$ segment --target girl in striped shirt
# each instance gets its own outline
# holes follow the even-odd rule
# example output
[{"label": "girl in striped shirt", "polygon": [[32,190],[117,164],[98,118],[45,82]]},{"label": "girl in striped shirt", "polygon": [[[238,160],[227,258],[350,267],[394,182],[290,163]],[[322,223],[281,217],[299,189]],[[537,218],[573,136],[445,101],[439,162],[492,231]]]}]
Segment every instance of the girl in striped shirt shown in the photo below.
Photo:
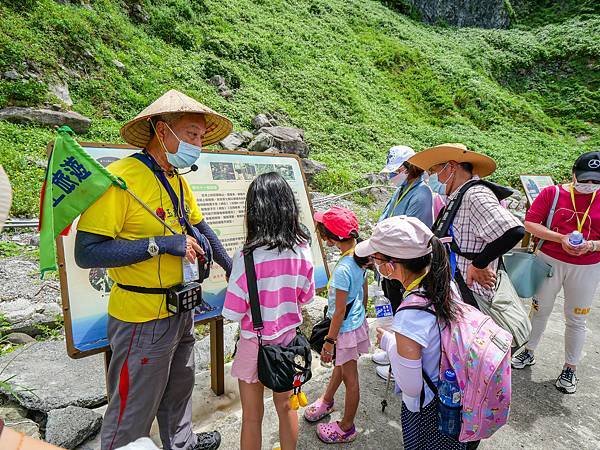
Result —
[{"label": "girl in striped shirt", "polygon": [[[314,284],[312,254],[308,243],[309,237],[300,227],[298,207],[292,189],[279,174],[273,172],[258,176],[250,185],[246,199],[246,222],[247,236],[243,248],[234,254],[232,270],[226,294],[222,315],[226,318],[240,323],[240,335],[232,367],[232,376],[238,378],[242,410],[242,425],[240,449],[261,449],[261,431],[264,408],[263,396],[264,386],[258,379],[258,344],[257,335],[253,328],[243,256],[248,252],[253,252],[254,257],[260,306],[264,327],[261,331],[263,340],[267,344],[288,345],[296,335],[296,329],[302,322],[301,306],[311,301],[314,296]],[[298,423],[297,412],[290,409],[289,402],[291,392],[273,393],[273,399],[279,419],[280,444],[282,450],[295,449],[298,435]]]}]

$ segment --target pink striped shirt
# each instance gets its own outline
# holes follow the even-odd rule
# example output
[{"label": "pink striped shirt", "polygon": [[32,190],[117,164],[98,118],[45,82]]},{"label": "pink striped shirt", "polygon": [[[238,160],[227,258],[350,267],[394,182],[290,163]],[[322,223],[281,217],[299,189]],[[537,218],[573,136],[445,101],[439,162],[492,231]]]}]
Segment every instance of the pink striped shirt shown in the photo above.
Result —
[{"label": "pink striped shirt", "polygon": [[[260,305],[264,328],[261,332],[264,340],[272,340],[297,327],[302,323],[301,305],[309,303],[313,298],[315,293],[313,267],[311,250],[307,244],[297,246],[292,250],[286,250],[280,253],[277,249],[268,250],[263,247],[254,250],[254,256]],[[232,270],[225,298],[222,316],[230,320],[240,322],[241,336],[248,339],[256,337],[256,333],[253,328],[243,256],[241,250],[234,253]]]}]

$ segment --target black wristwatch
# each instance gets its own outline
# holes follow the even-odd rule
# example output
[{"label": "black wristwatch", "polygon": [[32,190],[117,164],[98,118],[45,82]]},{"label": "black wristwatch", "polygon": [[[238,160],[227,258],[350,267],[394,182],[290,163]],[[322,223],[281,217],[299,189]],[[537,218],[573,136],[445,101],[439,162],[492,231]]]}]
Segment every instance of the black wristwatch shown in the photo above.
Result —
[{"label": "black wristwatch", "polygon": [[333,339],[327,336],[324,340],[326,343],[330,343],[330,344],[334,345],[336,344],[336,340]]}]

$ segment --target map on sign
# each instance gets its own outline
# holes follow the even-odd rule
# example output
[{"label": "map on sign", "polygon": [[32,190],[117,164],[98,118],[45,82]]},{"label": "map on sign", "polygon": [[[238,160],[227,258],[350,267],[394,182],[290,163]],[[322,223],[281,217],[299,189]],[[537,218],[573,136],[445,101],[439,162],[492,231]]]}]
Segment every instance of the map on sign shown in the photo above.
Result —
[{"label": "map on sign", "polygon": [[542,189],[548,186],[553,186],[554,182],[550,176],[528,175],[521,175],[520,178],[522,184],[525,190],[526,196],[530,205],[531,205]]},{"label": "map on sign", "polygon": [[[204,151],[197,163],[198,170],[185,175],[195,195],[205,220],[213,229],[230,255],[241,247],[244,241],[245,198],[249,185],[257,175],[274,171],[278,172],[288,181],[296,196],[301,212],[301,222],[311,236],[311,244],[315,269],[315,280],[317,289],[326,287],[328,276],[320,241],[317,237],[312,215],[312,210],[298,158],[284,154],[279,156],[250,153],[213,152]],[[61,288],[65,313],[65,324],[68,352],[71,357],[80,357],[106,350],[108,344],[107,333],[107,312],[108,300],[113,282],[105,269],[81,269],[74,263],[75,230],[58,240],[60,262]],[[220,316],[226,288],[225,271],[214,263],[210,278],[203,283],[203,297],[206,302],[197,312],[195,319],[201,321]],[[85,150],[104,166],[133,153],[138,150],[120,146],[109,146],[97,144],[82,144]],[[71,229],[76,230],[76,223]]]}]

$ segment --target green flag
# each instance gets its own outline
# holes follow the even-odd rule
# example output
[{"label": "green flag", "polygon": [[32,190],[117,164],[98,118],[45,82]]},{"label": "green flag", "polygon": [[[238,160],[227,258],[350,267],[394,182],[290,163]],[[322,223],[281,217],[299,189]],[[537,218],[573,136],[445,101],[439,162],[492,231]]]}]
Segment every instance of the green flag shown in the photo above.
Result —
[{"label": "green flag", "polygon": [[126,190],[125,182],[121,179],[114,176],[89,155],[85,151],[73,137],[73,132],[68,126],[62,126],[58,131],[53,150],[49,157],[45,180],[41,193],[40,216],[40,269],[42,278],[46,271],[57,271],[55,238],[60,234],[67,234],[71,224],[79,215],[93,203],[113,184]]}]

